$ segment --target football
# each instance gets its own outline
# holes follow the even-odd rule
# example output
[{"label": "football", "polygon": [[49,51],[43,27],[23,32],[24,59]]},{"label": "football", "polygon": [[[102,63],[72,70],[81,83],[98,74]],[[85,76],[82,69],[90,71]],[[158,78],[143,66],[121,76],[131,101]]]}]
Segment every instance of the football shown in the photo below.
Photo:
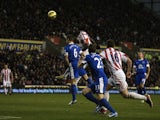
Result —
[{"label": "football", "polygon": [[52,10],[51,9],[48,13],[48,17],[53,19],[56,18],[57,14],[56,11]]}]

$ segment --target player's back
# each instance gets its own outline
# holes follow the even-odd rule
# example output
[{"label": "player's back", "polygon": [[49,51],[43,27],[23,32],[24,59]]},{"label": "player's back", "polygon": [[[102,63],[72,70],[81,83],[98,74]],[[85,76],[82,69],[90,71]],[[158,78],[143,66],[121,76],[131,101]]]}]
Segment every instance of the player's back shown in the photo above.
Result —
[{"label": "player's back", "polygon": [[106,49],[102,52],[101,51],[101,56],[104,58],[106,58],[107,63],[109,70],[111,73],[115,73],[116,71],[121,69],[122,71],[122,61],[126,62],[127,60],[126,54],[120,51],[114,49],[114,48],[111,47]]},{"label": "player's back", "polygon": [[102,77],[106,76],[104,72],[104,66],[101,58],[100,55],[99,55],[95,53],[92,53],[86,56],[86,60],[89,64],[89,65],[91,68],[93,77]]},{"label": "player's back", "polygon": [[78,45],[74,44],[67,44],[69,45],[65,46],[65,52],[69,53],[68,54],[69,62],[78,62],[81,49]]}]

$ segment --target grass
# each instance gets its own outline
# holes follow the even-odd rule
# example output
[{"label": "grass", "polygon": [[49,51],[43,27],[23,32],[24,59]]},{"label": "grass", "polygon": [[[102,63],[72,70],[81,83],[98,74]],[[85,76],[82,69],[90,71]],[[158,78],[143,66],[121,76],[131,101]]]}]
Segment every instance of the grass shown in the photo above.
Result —
[{"label": "grass", "polygon": [[[104,120],[108,119],[125,120],[160,120],[160,96],[158,95],[152,95],[152,98],[154,103],[154,107],[150,108],[146,103],[141,103],[140,100],[128,100],[123,98],[118,94],[111,94],[110,101],[111,105],[117,110],[119,114],[118,118],[108,118],[107,115],[97,114],[94,113],[95,105],[87,100],[81,94],[77,95],[78,103],[74,104],[75,105],[69,106],[67,105],[71,98],[71,94],[14,94],[10,96],[5,96],[4,94],[0,94],[0,119],[6,119],[6,115],[11,117],[7,119],[12,119],[13,120],[17,119],[24,120]],[[14,118],[14,117],[18,117],[19,118]],[[2,117],[5,116],[4,118]]]}]

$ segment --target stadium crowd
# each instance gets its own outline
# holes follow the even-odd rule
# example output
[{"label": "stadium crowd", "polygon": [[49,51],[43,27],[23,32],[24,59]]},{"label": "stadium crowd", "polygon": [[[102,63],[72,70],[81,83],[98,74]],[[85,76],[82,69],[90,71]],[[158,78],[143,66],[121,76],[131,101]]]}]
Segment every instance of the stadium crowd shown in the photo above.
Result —
[{"label": "stadium crowd", "polygon": [[[64,60],[62,56],[56,56],[53,54],[48,53],[47,51],[43,52],[39,52],[35,50],[31,51],[25,51],[20,53],[16,53],[16,51],[12,50],[11,51],[7,49],[4,51],[0,52],[0,69],[2,69],[4,63],[8,63],[13,73],[14,77],[14,84],[13,82],[14,87],[19,88],[24,87],[24,85],[66,85],[66,83],[67,81],[63,79],[58,80],[57,78],[56,80],[56,76],[63,74],[66,68]],[[160,70],[160,60],[156,59],[158,58],[156,57],[150,61],[151,69],[151,74],[149,78],[146,83],[146,86],[160,86],[160,75],[158,74]],[[134,78],[127,80],[129,86],[134,86]],[[79,85],[85,85],[86,83],[85,81],[81,80],[79,83]]]},{"label": "stadium crowd", "polygon": [[[55,1],[48,0],[42,1],[44,0],[36,1],[22,0],[12,1],[0,0],[0,16],[1,14],[0,23],[0,38],[30,39],[31,40],[36,39],[40,40],[44,40],[45,36],[54,33],[52,32],[59,34],[63,32],[67,33],[68,32],[73,32],[79,29],[86,30],[91,36],[93,38],[98,41],[102,44],[105,44],[107,39],[110,38],[115,39],[118,46],[120,41],[129,41],[141,47],[154,48],[159,48],[160,46],[159,42],[160,36],[160,19],[150,10],[145,7],[141,4],[138,3],[133,0],[124,0],[120,1],[114,0],[89,0],[85,1],[77,0],[76,1],[72,0],[53,0]],[[47,16],[47,12],[52,9],[57,11],[58,17],[54,20],[50,20]]]},{"label": "stadium crowd", "polygon": [[65,81],[61,80],[57,81],[55,78],[55,76],[60,75],[63,73],[65,68],[63,60],[59,57],[53,55],[46,52],[44,52],[42,53],[35,50],[31,51],[26,51],[17,54],[14,50],[6,50],[2,52],[0,52],[0,68],[2,69],[4,65],[2,64],[8,63],[13,73],[14,77],[14,87],[24,87],[24,85],[61,85],[65,84]]},{"label": "stadium crowd", "polygon": [[[120,45],[120,43],[125,41],[135,43],[133,44],[140,47],[149,48],[159,48],[160,46],[159,42],[160,38],[160,19],[151,11],[143,6],[143,5],[136,2],[129,0],[117,1],[119,0],[83,0],[85,1],[77,0],[53,0],[55,1],[47,0],[33,1],[25,0],[21,0],[11,1],[1,0],[0,3],[0,38],[15,39],[40,40],[45,40],[47,35],[59,35],[63,33],[73,33],[82,29],[87,31],[90,35],[93,38],[100,44],[105,45],[108,38],[116,40],[116,45]],[[63,73],[65,68],[64,62],[61,56],[56,56],[47,52],[40,53],[37,51],[25,51],[21,54],[18,54],[13,51],[6,50],[0,52],[0,66],[2,69],[2,64],[7,61],[14,74],[15,86],[22,87],[26,84],[50,85],[65,84],[65,81],[58,81],[54,77]],[[150,86],[160,85],[160,78],[159,74],[160,68],[157,67],[160,63],[159,59],[151,59],[151,74],[149,80],[146,84]],[[47,12],[52,9],[55,10],[58,16],[55,20],[50,20],[47,16]],[[132,86],[134,85],[133,80],[131,80],[129,85]],[[83,84],[83,82],[79,84]]]}]

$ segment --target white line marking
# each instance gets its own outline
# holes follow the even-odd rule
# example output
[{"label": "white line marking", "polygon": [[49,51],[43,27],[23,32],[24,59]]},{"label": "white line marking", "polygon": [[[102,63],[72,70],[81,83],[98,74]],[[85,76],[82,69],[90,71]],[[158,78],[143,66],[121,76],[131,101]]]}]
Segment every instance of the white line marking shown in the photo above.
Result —
[{"label": "white line marking", "polygon": [[0,119],[21,119],[22,117],[10,116],[0,116]]}]

